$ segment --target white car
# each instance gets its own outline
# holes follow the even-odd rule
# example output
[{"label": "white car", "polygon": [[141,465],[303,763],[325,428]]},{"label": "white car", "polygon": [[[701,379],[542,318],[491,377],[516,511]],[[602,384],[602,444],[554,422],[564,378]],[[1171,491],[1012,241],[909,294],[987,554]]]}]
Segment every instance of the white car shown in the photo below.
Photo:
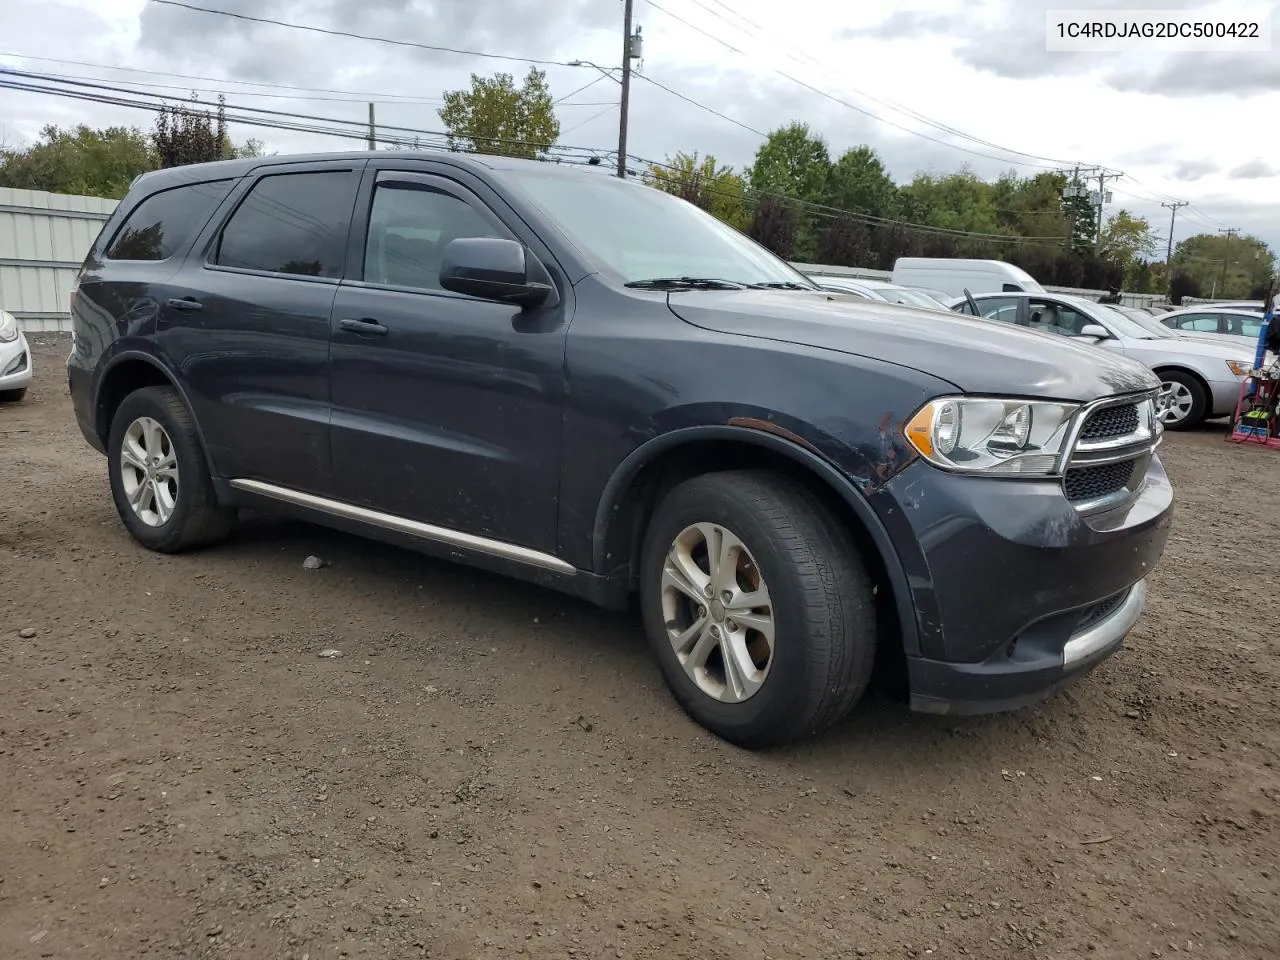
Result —
[{"label": "white car", "polygon": [[811,280],[823,289],[833,292],[844,293],[872,300],[876,300],[936,310],[947,310],[946,305],[927,293],[883,281],[816,275],[809,276]]},{"label": "white car", "polygon": [[1160,377],[1165,392],[1160,416],[1168,430],[1186,430],[1208,419],[1233,415],[1243,382],[1253,365],[1253,354],[1239,338],[1225,338],[1220,342],[1184,337],[1160,324],[1140,325],[1108,305],[1066,294],[1034,294],[1010,292],[961,297],[950,308],[958,312],[1030,328],[1045,334],[1081,339],[1101,349],[1119,353],[1145,364]]},{"label": "white car", "polygon": [[23,398],[32,380],[32,361],[29,346],[14,315],[0,310],[0,402],[16,402]]}]

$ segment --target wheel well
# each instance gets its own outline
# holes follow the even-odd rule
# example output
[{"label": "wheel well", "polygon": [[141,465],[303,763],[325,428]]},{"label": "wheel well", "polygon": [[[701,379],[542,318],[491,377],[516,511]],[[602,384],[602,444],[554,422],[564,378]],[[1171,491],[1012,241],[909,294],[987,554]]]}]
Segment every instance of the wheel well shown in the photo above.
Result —
[{"label": "wheel well", "polygon": [[172,382],[164,372],[154,364],[136,358],[123,361],[110,369],[105,376],[98,393],[95,415],[95,430],[105,445],[108,440],[115,412],[127,396],[138,389],[150,386],[173,386]]},{"label": "wheel well", "polygon": [[1163,365],[1152,368],[1158,376],[1162,376],[1167,373],[1181,373],[1195,380],[1205,393],[1205,398],[1207,402],[1211,402],[1212,396],[1208,383],[1199,373],[1189,368],[1177,366]]},{"label": "wheel well", "polygon": [[647,524],[662,496],[683,481],[705,473],[743,469],[765,469],[784,474],[805,485],[838,522],[843,523],[873,579],[877,598],[878,646],[884,657],[878,657],[878,668],[889,670],[897,681],[905,678],[905,655],[895,593],[883,559],[858,513],[829,483],[798,460],[770,448],[752,442],[701,439],[659,453],[636,473],[619,499],[606,533],[605,556],[611,560],[614,570],[624,574],[628,592],[634,594],[638,588],[639,558]]}]

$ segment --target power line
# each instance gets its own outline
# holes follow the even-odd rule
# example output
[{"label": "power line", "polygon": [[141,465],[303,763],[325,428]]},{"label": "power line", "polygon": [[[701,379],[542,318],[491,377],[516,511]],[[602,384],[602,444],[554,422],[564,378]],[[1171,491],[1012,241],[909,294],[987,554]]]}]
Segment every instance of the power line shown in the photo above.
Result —
[{"label": "power line", "polygon": [[685,95],[644,74],[635,73],[634,77],[642,80],[690,104],[744,129],[766,140],[767,134],[743,122],[737,120],[700,102],[695,99]]},{"label": "power line", "polygon": [[[1044,164],[1013,160],[945,141],[881,116],[794,76],[776,67],[770,67],[772,72],[833,102],[876,121],[948,148],[958,150],[1002,163],[1045,169],[1059,169],[1066,161],[1055,161],[1050,158],[1010,150],[995,144],[987,144],[998,150],[1051,161],[1048,165]],[[708,31],[673,13],[652,0],[644,0],[648,5],[735,53],[749,59],[746,52]],[[953,133],[978,143],[977,139],[952,128],[944,128]],[[944,126],[917,114],[916,118],[935,126]],[[862,93],[863,97],[873,100],[878,99]]]},{"label": "power line", "polygon": [[557,60],[498,54],[430,44],[414,41],[363,34],[320,27],[307,24],[298,24],[276,19],[205,7],[176,0],[148,0],[148,2],[205,14],[222,16],[237,20],[264,24],[344,38],[365,40],[397,46],[483,58],[542,65],[569,66],[567,62]]}]

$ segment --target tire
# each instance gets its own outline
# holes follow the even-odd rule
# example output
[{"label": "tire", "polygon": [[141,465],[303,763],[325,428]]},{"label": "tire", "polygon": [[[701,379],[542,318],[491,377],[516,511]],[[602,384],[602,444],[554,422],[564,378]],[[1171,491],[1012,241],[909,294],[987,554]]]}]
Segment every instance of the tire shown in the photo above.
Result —
[{"label": "tire", "polygon": [[24,387],[16,389],[0,391],[0,403],[16,403],[22,401],[26,395],[28,388]]},{"label": "tire", "polygon": [[[129,533],[146,548],[163,553],[174,553],[212,544],[227,537],[235,520],[235,511],[218,504],[194,420],[179,394],[170,387],[145,387],[130,394],[122,401],[112,421],[108,444],[108,465],[111,491],[118,512]],[[148,486],[147,475],[156,477],[152,492],[139,497],[139,510],[131,506],[131,493]],[[145,474],[134,464],[156,456],[161,457],[162,465]],[[124,452],[128,439],[133,458],[127,466]],[[133,480],[126,479],[126,465]],[[138,450],[147,454],[143,459],[138,456]]]},{"label": "tire", "polygon": [[1187,430],[1198,426],[1207,418],[1209,401],[1208,393],[1202,383],[1193,375],[1176,370],[1159,373],[1162,384],[1162,389],[1171,391],[1173,395],[1172,404],[1181,401],[1186,413],[1177,420],[1171,420],[1162,414],[1165,429],[1171,431]]},{"label": "tire", "polygon": [[[648,524],[641,554],[640,599],[646,634],[669,689],[690,717],[726,741],[753,750],[813,735],[845,716],[865,691],[875,662],[876,614],[872,580],[852,542],[814,494],[792,478],[766,471],[730,471],[703,475],[681,483],[663,498]],[[738,540],[733,588],[738,598],[762,579],[769,603],[744,614],[747,607],[737,602],[724,609],[720,595],[695,606],[688,593],[697,589],[688,577],[677,589],[673,555],[695,560],[718,529]],[[723,648],[706,634],[728,627],[741,667],[729,675]],[[676,633],[686,626],[697,640],[682,661],[668,628],[668,616]],[[753,624],[772,623],[773,643],[765,658],[764,634],[733,619],[735,614]],[[703,595],[711,567],[700,567]]]}]

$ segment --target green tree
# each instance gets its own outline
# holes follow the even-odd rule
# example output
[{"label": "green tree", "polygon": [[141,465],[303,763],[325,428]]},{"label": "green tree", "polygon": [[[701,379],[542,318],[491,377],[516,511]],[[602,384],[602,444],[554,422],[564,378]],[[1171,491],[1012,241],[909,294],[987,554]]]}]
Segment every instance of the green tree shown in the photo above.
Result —
[{"label": "green tree", "polygon": [[503,72],[486,79],[472,73],[470,89],[444,92],[444,107],[438,111],[447,131],[451,148],[471,152],[533,158],[543,154],[554,145],[560,134],[560,126],[546,81],[545,72],[531,68],[521,87],[517,88],[511,75]]},{"label": "green tree", "polygon": [[739,230],[746,231],[752,219],[747,209],[745,182],[731,167],[718,164],[713,154],[700,158],[696,151],[692,155],[680,151],[673,157],[667,157],[664,164],[651,164],[644,175],[645,183],[691,202]]},{"label": "green tree", "polygon": [[846,151],[830,169],[827,182],[826,199],[829,204],[842,210],[862,212],[876,217],[892,218],[897,212],[897,188],[875,151],[866,146],[860,146]]},{"label": "green tree", "polygon": [[1083,181],[1075,180],[1067,181],[1064,176],[1061,197],[1061,208],[1071,232],[1071,247],[1079,254],[1094,253],[1098,237],[1096,210],[1089,195],[1088,186]]},{"label": "green tree", "polygon": [[1157,240],[1150,224],[1145,218],[1135,216],[1121,208],[1107,221],[1102,234],[1099,252],[1127,269],[1141,258],[1153,255],[1157,247]]},{"label": "green tree", "polygon": [[155,162],[147,136],[136,128],[114,127],[95,130],[85,125],[66,129],[49,124],[43,128],[36,143],[27,147],[0,150],[0,186],[15,188],[118,199],[124,196],[135,177],[154,168]]},{"label": "green tree", "polygon": [[1276,274],[1276,256],[1265,242],[1248,234],[1231,237],[1206,233],[1188,237],[1176,245],[1171,266],[1196,278],[1202,290],[1214,297],[1242,299],[1252,290]]},{"label": "green tree", "polygon": [[967,168],[959,172],[939,177],[928,174],[919,174],[900,191],[905,219],[916,223],[953,230],[990,235],[1016,235],[1012,230],[1002,227],[998,216],[994,189]]},{"label": "green tree", "polygon": [[811,132],[806,124],[794,122],[772,132],[758,150],[748,174],[749,185],[756,193],[773,193],[808,202],[823,202],[826,198],[826,187],[831,166],[828,148],[824,140]]},{"label": "green tree", "polygon": [[223,97],[219,97],[215,111],[197,109],[198,98],[193,95],[189,104],[162,107],[158,112],[152,137],[152,145],[159,167],[165,168],[226,159],[233,151],[227,132]]}]

